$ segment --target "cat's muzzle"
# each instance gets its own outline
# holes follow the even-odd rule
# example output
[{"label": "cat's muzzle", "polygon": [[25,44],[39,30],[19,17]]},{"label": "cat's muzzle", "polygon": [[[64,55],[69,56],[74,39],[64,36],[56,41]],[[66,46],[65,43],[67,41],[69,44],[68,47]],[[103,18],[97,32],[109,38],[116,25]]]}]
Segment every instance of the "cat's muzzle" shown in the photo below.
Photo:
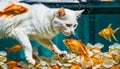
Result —
[{"label": "cat's muzzle", "polygon": [[72,32],[64,32],[62,33],[66,36],[69,36],[74,33]]}]

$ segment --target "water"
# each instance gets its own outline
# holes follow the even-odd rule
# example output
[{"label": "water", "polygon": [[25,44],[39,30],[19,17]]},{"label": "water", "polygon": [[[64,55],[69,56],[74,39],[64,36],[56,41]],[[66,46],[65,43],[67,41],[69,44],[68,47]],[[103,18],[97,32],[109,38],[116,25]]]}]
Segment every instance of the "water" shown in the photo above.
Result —
[{"label": "water", "polygon": [[[59,34],[51,40],[57,45],[57,46],[60,50],[69,52],[67,53],[69,54],[65,57],[64,57],[65,59],[69,58],[73,63],[72,59],[78,60],[77,59],[79,58],[73,58],[77,54],[72,54],[71,58],[70,59],[69,49],[67,48],[66,47],[63,42],[63,39],[67,38],[71,38],[75,39],[80,40],[87,46],[89,46],[86,44],[91,43],[94,47],[94,44],[98,43],[102,43],[100,44],[105,46],[101,49],[102,54],[97,55],[97,57],[102,55],[109,51],[109,47],[118,46],[118,48],[119,50],[113,51],[119,53],[120,53],[119,51],[120,36],[119,37],[120,31],[119,29],[115,34],[116,39],[118,39],[118,42],[116,41],[112,38],[111,39],[112,42],[109,41],[99,35],[98,32],[102,30],[102,29],[106,27],[110,24],[112,24],[112,29],[114,29],[120,27],[120,12],[119,7],[120,9],[120,3],[118,2],[113,3],[109,3],[105,2],[106,3],[95,3],[91,4],[91,3],[86,4],[88,3],[80,4],[82,3],[76,4],[77,5],[73,4],[76,6],[76,8],[71,4],[72,5],[68,5],[68,3],[62,4],[63,6],[67,8],[68,7],[74,10],[77,9],[75,10],[81,9],[85,9],[85,11],[78,19],[78,24],[79,22],[77,29],[76,29],[74,34],[69,36],[65,36],[61,33]],[[51,51],[42,46],[37,42],[35,40],[31,40],[32,45],[34,48],[34,46],[38,48],[39,54],[38,52],[39,57],[41,57],[41,61],[44,60],[50,63],[51,61],[52,63],[52,58],[50,61],[51,56],[54,56],[53,60],[54,59],[56,60],[55,56],[61,64],[68,62],[63,62],[64,60],[60,58],[64,58],[61,56],[54,55]],[[7,48],[9,48],[11,47],[15,44],[20,44],[19,42],[11,38],[7,38],[3,39],[0,39],[0,51],[7,51],[6,47]],[[7,57],[8,60],[22,61],[26,61],[25,58],[23,49],[18,52],[13,52],[8,54]],[[48,69],[49,69],[49,64],[45,65],[42,66],[44,67],[48,65]],[[53,5],[49,7],[55,7],[54,4],[50,4]],[[61,6],[58,2],[57,7],[60,6]],[[120,61],[116,61],[116,63],[120,63]],[[73,67],[75,65],[71,63],[70,63]],[[41,56],[42,56],[46,57],[43,59]],[[120,56],[120,55],[115,56],[117,57]],[[111,62],[112,64],[112,60],[110,60]],[[86,48],[89,49],[89,48],[90,47]],[[116,43],[118,44],[113,44]],[[89,53],[91,53],[90,51]],[[77,63],[79,63],[78,61]],[[41,66],[37,66],[39,67]],[[37,68],[39,69],[41,68]],[[111,6],[112,5],[114,6]],[[99,61],[100,63],[100,60]],[[89,63],[88,64],[89,66]],[[69,68],[69,65],[68,66]]]}]

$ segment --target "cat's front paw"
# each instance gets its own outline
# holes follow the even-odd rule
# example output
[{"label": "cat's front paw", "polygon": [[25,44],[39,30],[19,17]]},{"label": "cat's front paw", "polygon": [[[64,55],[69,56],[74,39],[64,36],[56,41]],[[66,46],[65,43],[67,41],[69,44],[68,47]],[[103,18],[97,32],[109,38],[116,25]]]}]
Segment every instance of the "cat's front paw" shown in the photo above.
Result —
[{"label": "cat's front paw", "polygon": [[27,62],[33,65],[35,65],[35,60],[31,58],[27,57],[26,56],[26,60],[29,61]]}]

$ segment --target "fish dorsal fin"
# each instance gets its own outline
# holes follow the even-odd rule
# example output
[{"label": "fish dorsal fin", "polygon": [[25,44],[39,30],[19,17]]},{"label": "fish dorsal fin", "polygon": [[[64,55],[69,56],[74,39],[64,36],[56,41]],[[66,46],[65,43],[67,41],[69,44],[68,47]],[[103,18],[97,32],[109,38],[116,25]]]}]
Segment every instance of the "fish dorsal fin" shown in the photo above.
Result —
[{"label": "fish dorsal fin", "polygon": [[113,24],[109,24],[108,27],[111,28],[111,25]]},{"label": "fish dorsal fin", "polygon": [[81,40],[76,40],[79,42],[85,46],[82,42]]}]

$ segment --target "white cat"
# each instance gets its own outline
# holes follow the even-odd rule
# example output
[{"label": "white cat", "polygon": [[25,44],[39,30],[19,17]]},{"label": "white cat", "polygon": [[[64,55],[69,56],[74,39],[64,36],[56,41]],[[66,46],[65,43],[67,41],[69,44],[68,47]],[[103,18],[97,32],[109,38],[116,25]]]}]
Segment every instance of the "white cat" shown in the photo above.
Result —
[{"label": "white cat", "polygon": [[[0,38],[7,37],[11,37],[19,41],[24,48],[23,47],[25,55],[27,61],[32,64],[35,64],[35,60],[32,57],[32,47],[30,41],[30,39],[33,39],[37,41],[44,46],[50,50],[58,54],[61,54],[65,52],[59,50],[54,43],[52,43],[51,39],[55,36],[60,32],[67,36],[74,33],[74,31],[78,24],[77,21],[77,16],[79,16],[83,11],[84,10],[74,11],[69,9],[59,8],[49,8],[41,4],[29,5],[28,4],[16,3],[24,6],[28,8],[28,12],[27,12],[23,14],[17,15],[13,17],[3,18],[5,17],[0,17]],[[1,2],[0,5],[0,11],[11,3],[5,3]]]}]

